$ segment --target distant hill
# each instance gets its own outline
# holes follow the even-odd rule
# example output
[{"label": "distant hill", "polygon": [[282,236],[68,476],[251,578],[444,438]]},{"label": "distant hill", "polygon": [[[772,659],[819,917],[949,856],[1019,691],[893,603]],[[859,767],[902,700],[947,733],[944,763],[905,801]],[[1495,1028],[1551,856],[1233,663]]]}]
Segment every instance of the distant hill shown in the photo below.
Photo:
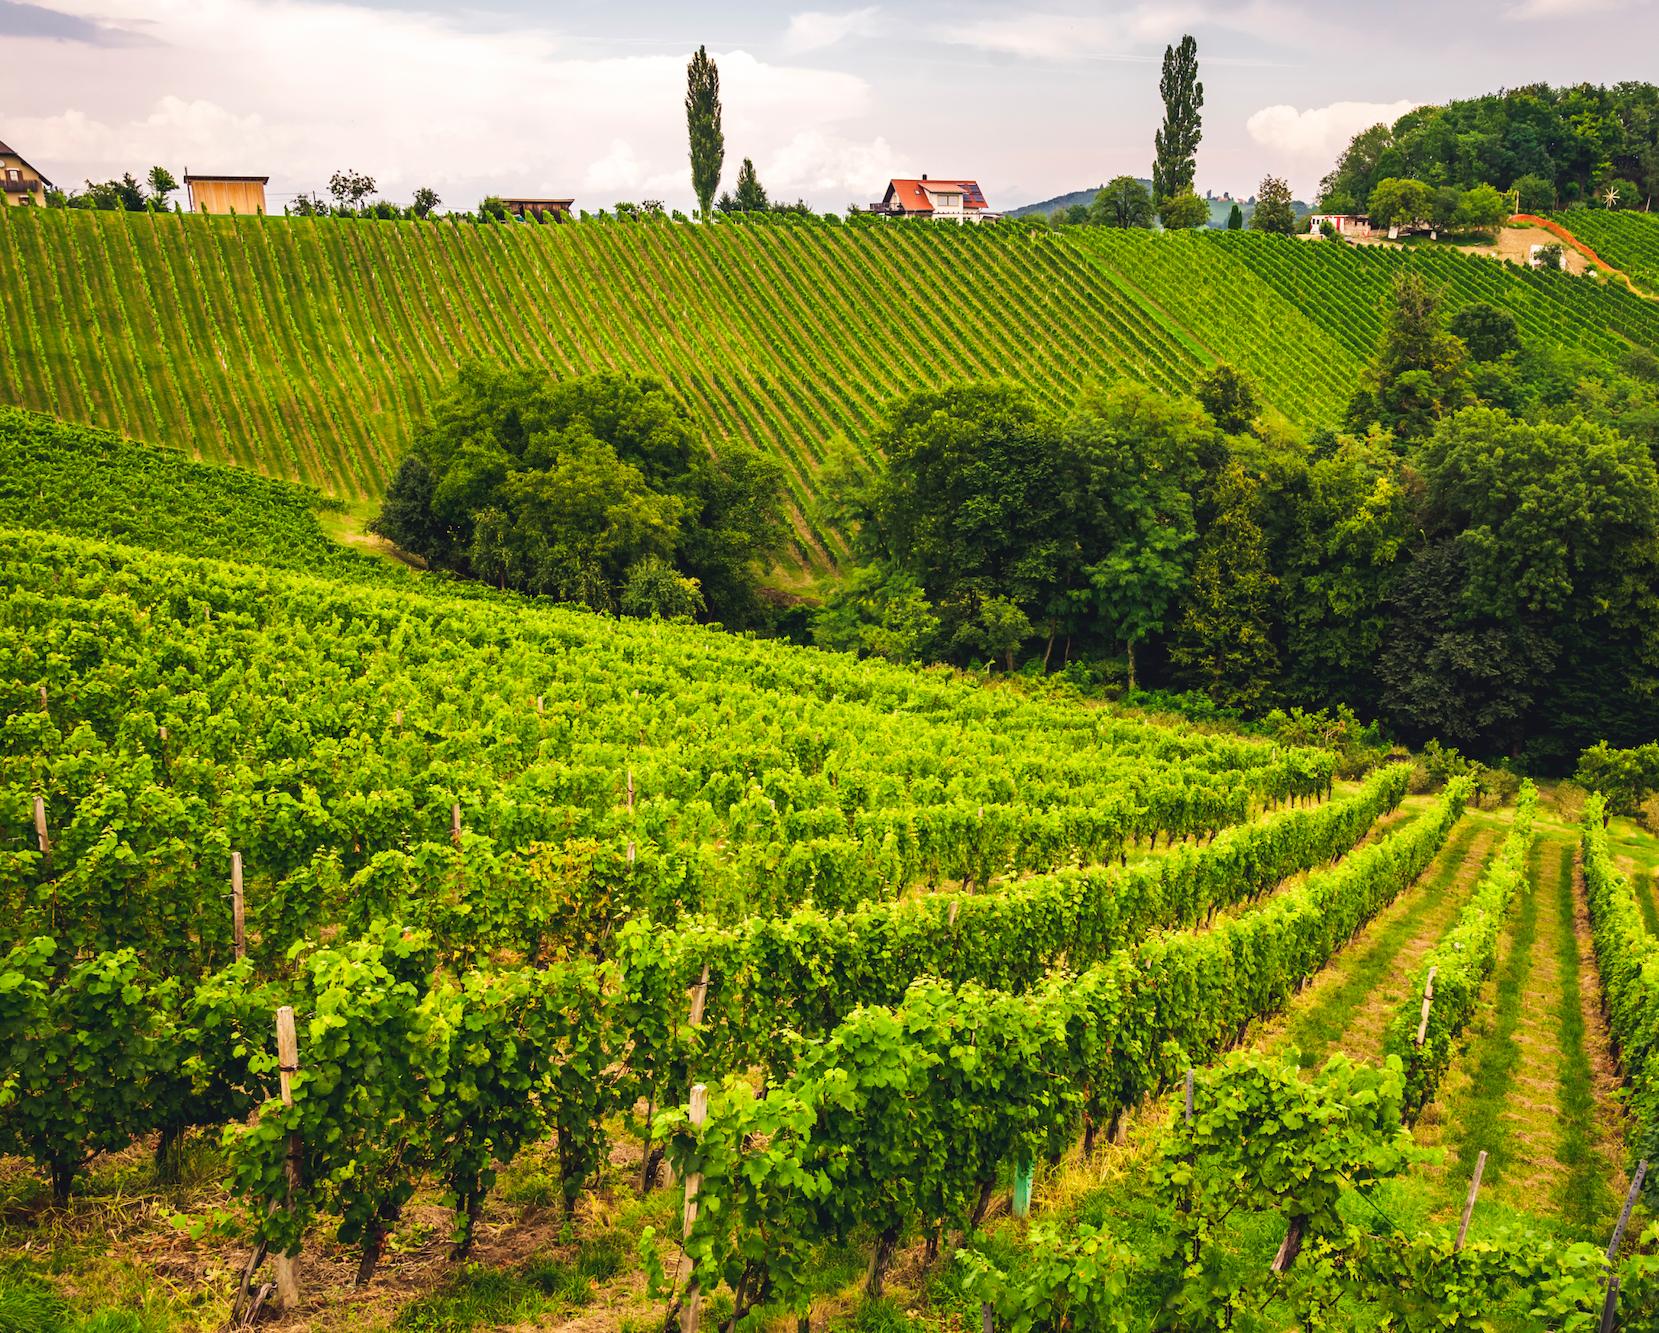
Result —
[{"label": "distant hill", "polygon": [[[1036,215],[1046,216],[1058,209],[1067,208],[1074,204],[1091,205],[1103,185],[1073,192],[1005,211],[1005,216],[1018,217]],[[1208,201],[1210,206],[1210,220],[1208,226],[1224,229],[1234,198],[1222,196],[1211,196]],[[1297,199],[1292,205],[1298,221],[1312,211],[1310,205]],[[1244,218],[1248,221],[1254,210],[1254,203],[1239,199]],[[1141,177],[1138,182],[1150,191],[1152,181]]]}]

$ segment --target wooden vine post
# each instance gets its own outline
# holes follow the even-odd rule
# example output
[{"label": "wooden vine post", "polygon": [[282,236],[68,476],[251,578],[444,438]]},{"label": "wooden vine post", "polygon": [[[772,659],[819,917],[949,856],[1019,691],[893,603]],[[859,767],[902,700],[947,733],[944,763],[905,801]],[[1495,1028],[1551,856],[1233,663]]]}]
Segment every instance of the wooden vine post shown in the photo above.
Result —
[{"label": "wooden vine post", "polygon": [[1487,1151],[1480,1150],[1463,1211],[1454,1249],[1460,1252],[1465,1243],[1487,1159]]},{"label": "wooden vine post", "polygon": [[[683,1333],[697,1333],[699,1321],[700,1293],[688,1255],[684,1261],[688,1266],[688,1286],[681,1310],[680,1326]],[[682,1233],[684,1240],[688,1240],[697,1215],[697,1199],[702,1179],[701,1172],[691,1172],[685,1177]],[[688,1111],[688,1120],[693,1131],[699,1133],[707,1119],[707,1086],[700,1083],[692,1086]]]},{"label": "wooden vine post", "polygon": [[452,803],[451,822],[451,841],[458,848],[461,844],[462,828],[460,803]]},{"label": "wooden vine post", "polygon": [[635,803],[635,792],[634,777],[631,768],[626,771],[626,809],[632,814]]},{"label": "wooden vine post", "polygon": [[44,798],[38,794],[33,797],[33,818],[39,852],[48,873],[50,869],[51,841],[48,829]]},{"label": "wooden vine post", "polygon": [[49,713],[48,695],[47,688],[43,683],[39,687],[40,712]]},{"label": "wooden vine post", "polygon": [[240,851],[232,851],[231,856],[231,899],[234,957],[239,962],[245,955],[245,929],[243,861]]},{"label": "wooden vine post", "polygon": [[[293,1107],[292,1078],[299,1069],[297,1035],[292,1006],[281,1006],[276,1012],[276,1024],[279,1066],[280,1096],[284,1107]],[[278,1295],[284,1308],[293,1309],[300,1301],[296,1258],[280,1253],[275,1256]],[[292,1212],[294,1198],[300,1190],[302,1181],[301,1162],[303,1150],[298,1132],[290,1134],[287,1148],[286,1169],[289,1202],[286,1207]]]},{"label": "wooden vine post", "polygon": [[1415,1039],[1416,1046],[1420,1048],[1425,1043],[1433,996],[1433,988],[1438,966],[1431,966],[1426,978],[1419,1025]]}]

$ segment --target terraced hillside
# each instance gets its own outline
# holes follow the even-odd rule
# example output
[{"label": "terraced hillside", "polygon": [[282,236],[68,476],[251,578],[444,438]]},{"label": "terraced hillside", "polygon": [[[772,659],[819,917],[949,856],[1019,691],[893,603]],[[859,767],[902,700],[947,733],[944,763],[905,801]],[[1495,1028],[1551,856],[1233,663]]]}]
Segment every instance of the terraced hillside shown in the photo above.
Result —
[{"label": "terraced hillside", "polygon": [[994,229],[601,223],[548,227],[7,210],[0,230],[0,400],[300,481],[345,499],[374,499],[415,423],[456,364],[478,357],[545,366],[556,375],[616,367],[659,375],[685,399],[714,448],[724,439],[747,439],[784,461],[793,495],[798,553],[809,564],[835,558],[841,542],[818,516],[816,476],[837,434],[859,444],[883,401],[918,386],[993,375],[1023,380],[1048,402],[1065,402],[1087,383],[1124,376],[1180,391],[1217,358],[1238,362],[1258,381],[1268,402],[1293,421],[1322,425],[1339,411],[1376,334],[1379,299],[1397,266],[1421,265],[1458,295],[1511,305],[1533,337],[1612,354],[1633,341],[1659,348],[1659,312],[1627,293],[1456,255],[1361,250],[1257,235],[1023,234]]},{"label": "terraced hillside", "polygon": [[1659,215],[1625,210],[1576,209],[1551,215],[1551,220],[1565,228],[1591,248],[1607,263],[1627,274],[1637,285],[1649,294],[1659,295]]}]

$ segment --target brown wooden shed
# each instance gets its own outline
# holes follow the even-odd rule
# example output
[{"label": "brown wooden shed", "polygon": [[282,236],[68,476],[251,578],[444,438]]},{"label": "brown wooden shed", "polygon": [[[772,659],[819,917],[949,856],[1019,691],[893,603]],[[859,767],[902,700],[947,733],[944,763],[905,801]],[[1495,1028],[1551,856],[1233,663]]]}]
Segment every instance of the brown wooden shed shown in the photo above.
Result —
[{"label": "brown wooden shed", "polygon": [[231,213],[247,216],[266,214],[265,189],[269,176],[235,175],[207,175],[187,173],[185,177],[192,212],[209,213]]},{"label": "brown wooden shed", "polygon": [[522,218],[529,215],[541,220],[563,221],[568,218],[574,198],[503,198],[502,202],[513,215]]}]

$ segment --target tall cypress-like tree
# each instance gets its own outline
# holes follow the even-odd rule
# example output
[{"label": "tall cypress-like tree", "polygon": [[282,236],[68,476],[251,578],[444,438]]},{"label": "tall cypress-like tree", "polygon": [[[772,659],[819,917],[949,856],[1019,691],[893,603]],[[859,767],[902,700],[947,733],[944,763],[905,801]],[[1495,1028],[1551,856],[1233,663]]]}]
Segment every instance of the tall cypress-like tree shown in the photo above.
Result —
[{"label": "tall cypress-like tree", "polygon": [[766,212],[769,207],[768,197],[758,177],[751,158],[744,158],[736,180],[735,193],[735,203],[737,210],[745,212]]},{"label": "tall cypress-like tree", "polygon": [[1201,136],[1201,110],[1203,103],[1203,85],[1199,82],[1195,39],[1189,34],[1184,36],[1178,47],[1167,47],[1163,59],[1160,92],[1165,105],[1165,118],[1155,137],[1155,160],[1153,170],[1153,196],[1159,208],[1165,201],[1193,190],[1197,149]]},{"label": "tall cypress-like tree", "polygon": [[724,144],[718,68],[701,45],[688,64],[687,79],[686,108],[692,181],[702,217],[706,221],[710,217],[724,162]]}]

